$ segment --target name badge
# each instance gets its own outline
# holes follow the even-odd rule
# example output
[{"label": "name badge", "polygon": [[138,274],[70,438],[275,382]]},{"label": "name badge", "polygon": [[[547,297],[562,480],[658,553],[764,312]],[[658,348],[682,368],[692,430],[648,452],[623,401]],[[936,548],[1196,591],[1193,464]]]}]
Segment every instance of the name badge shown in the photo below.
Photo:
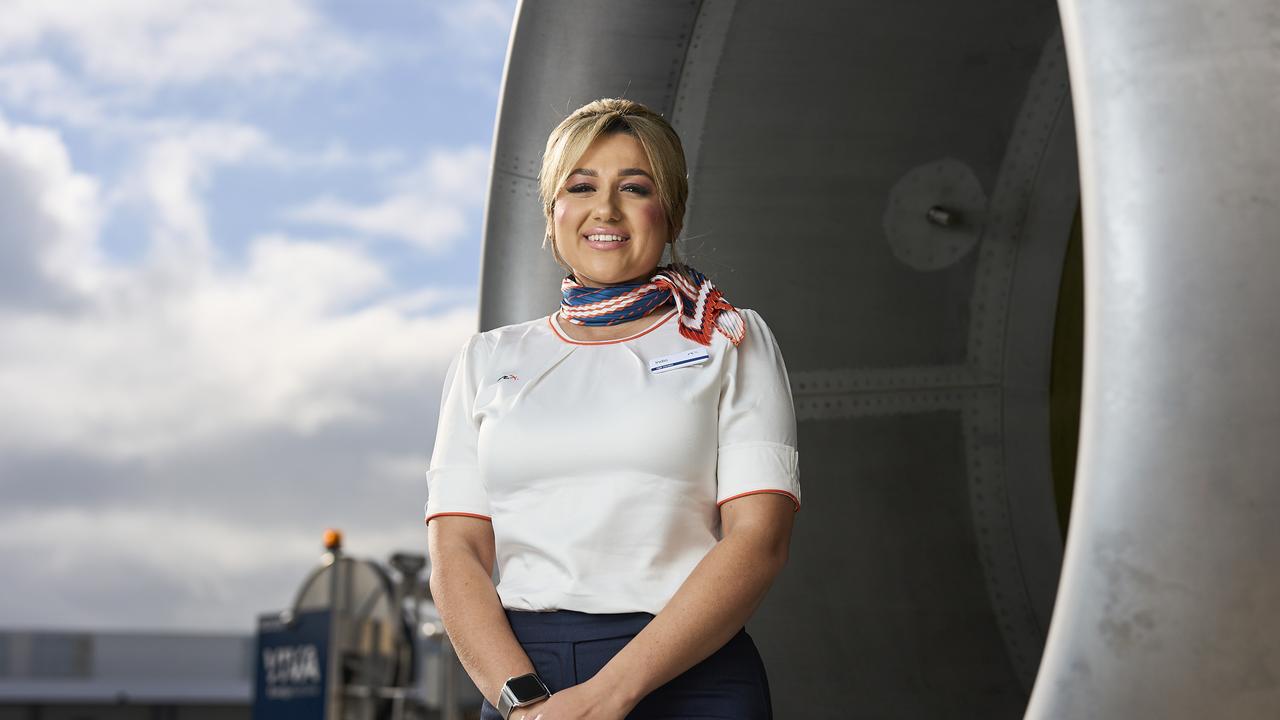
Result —
[{"label": "name badge", "polygon": [[649,369],[652,374],[659,374],[685,367],[698,365],[710,360],[708,350],[695,348],[687,351],[654,359],[649,362]]}]

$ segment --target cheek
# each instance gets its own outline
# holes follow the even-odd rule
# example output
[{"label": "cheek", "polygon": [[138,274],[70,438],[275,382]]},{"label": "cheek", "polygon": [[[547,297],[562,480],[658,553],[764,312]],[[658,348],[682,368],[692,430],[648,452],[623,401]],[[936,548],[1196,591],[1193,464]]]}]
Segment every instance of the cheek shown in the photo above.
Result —
[{"label": "cheek", "polygon": [[641,213],[645,221],[651,228],[662,227],[666,226],[666,218],[665,213],[660,202],[656,201],[647,203],[643,207]]},{"label": "cheek", "polygon": [[646,222],[653,231],[657,232],[661,232],[665,235],[667,227],[667,216],[660,202],[653,202],[647,206],[644,213]]},{"label": "cheek", "polygon": [[555,239],[559,242],[564,242],[565,236],[573,236],[576,232],[575,214],[572,202],[557,201],[552,211],[552,223]]}]

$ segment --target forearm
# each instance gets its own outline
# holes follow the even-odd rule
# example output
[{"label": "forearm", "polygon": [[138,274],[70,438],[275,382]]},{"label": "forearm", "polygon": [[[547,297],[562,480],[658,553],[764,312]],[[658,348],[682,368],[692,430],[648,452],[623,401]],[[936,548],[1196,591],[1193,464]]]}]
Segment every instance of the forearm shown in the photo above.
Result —
[{"label": "forearm", "polygon": [[744,535],[723,539],[703,558],[666,606],[649,625],[607,664],[596,677],[601,688],[608,688],[631,707],[645,696],[718,650],[742,628],[763,599],[774,579],[786,562],[786,545],[767,539]]},{"label": "forearm", "polygon": [[475,684],[489,701],[496,705],[499,691],[508,678],[535,671],[532,664],[514,636],[490,576],[481,563],[473,557],[462,556],[443,558],[432,566],[431,581],[432,595],[461,663]]}]

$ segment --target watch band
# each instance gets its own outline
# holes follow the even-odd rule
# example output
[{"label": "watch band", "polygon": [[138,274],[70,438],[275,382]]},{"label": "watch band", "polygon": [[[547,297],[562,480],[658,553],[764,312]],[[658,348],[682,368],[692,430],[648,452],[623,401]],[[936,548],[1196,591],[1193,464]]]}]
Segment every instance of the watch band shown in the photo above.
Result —
[{"label": "watch band", "polygon": [[[524,675],[509,678],[501,689],[496,708],[503,720],[508,720],[513,709],[526,706],[550,697],[550,691],[535,673],[529,673]],[[527,692],[519,692],[515,689],[517,685],[523,687]]]},{"label": "watch band", "polygon": [[507,691],[505,685],[500,694],[496,708],[499,714],[503,720],[508,720],[511,712],[514,706],[512,704],[513,700]]}]

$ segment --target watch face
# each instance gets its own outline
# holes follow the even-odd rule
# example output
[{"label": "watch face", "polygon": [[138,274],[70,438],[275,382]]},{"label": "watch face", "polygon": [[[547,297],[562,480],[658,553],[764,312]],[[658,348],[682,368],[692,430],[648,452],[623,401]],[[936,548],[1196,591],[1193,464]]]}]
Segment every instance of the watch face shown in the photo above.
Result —
[{"label": "watch face", "polygon": [[535,675],[528,674],[508,680],[507,686],[515,697],[517,702],[524,702],[545,696],[547,692],[543,684]]}]

